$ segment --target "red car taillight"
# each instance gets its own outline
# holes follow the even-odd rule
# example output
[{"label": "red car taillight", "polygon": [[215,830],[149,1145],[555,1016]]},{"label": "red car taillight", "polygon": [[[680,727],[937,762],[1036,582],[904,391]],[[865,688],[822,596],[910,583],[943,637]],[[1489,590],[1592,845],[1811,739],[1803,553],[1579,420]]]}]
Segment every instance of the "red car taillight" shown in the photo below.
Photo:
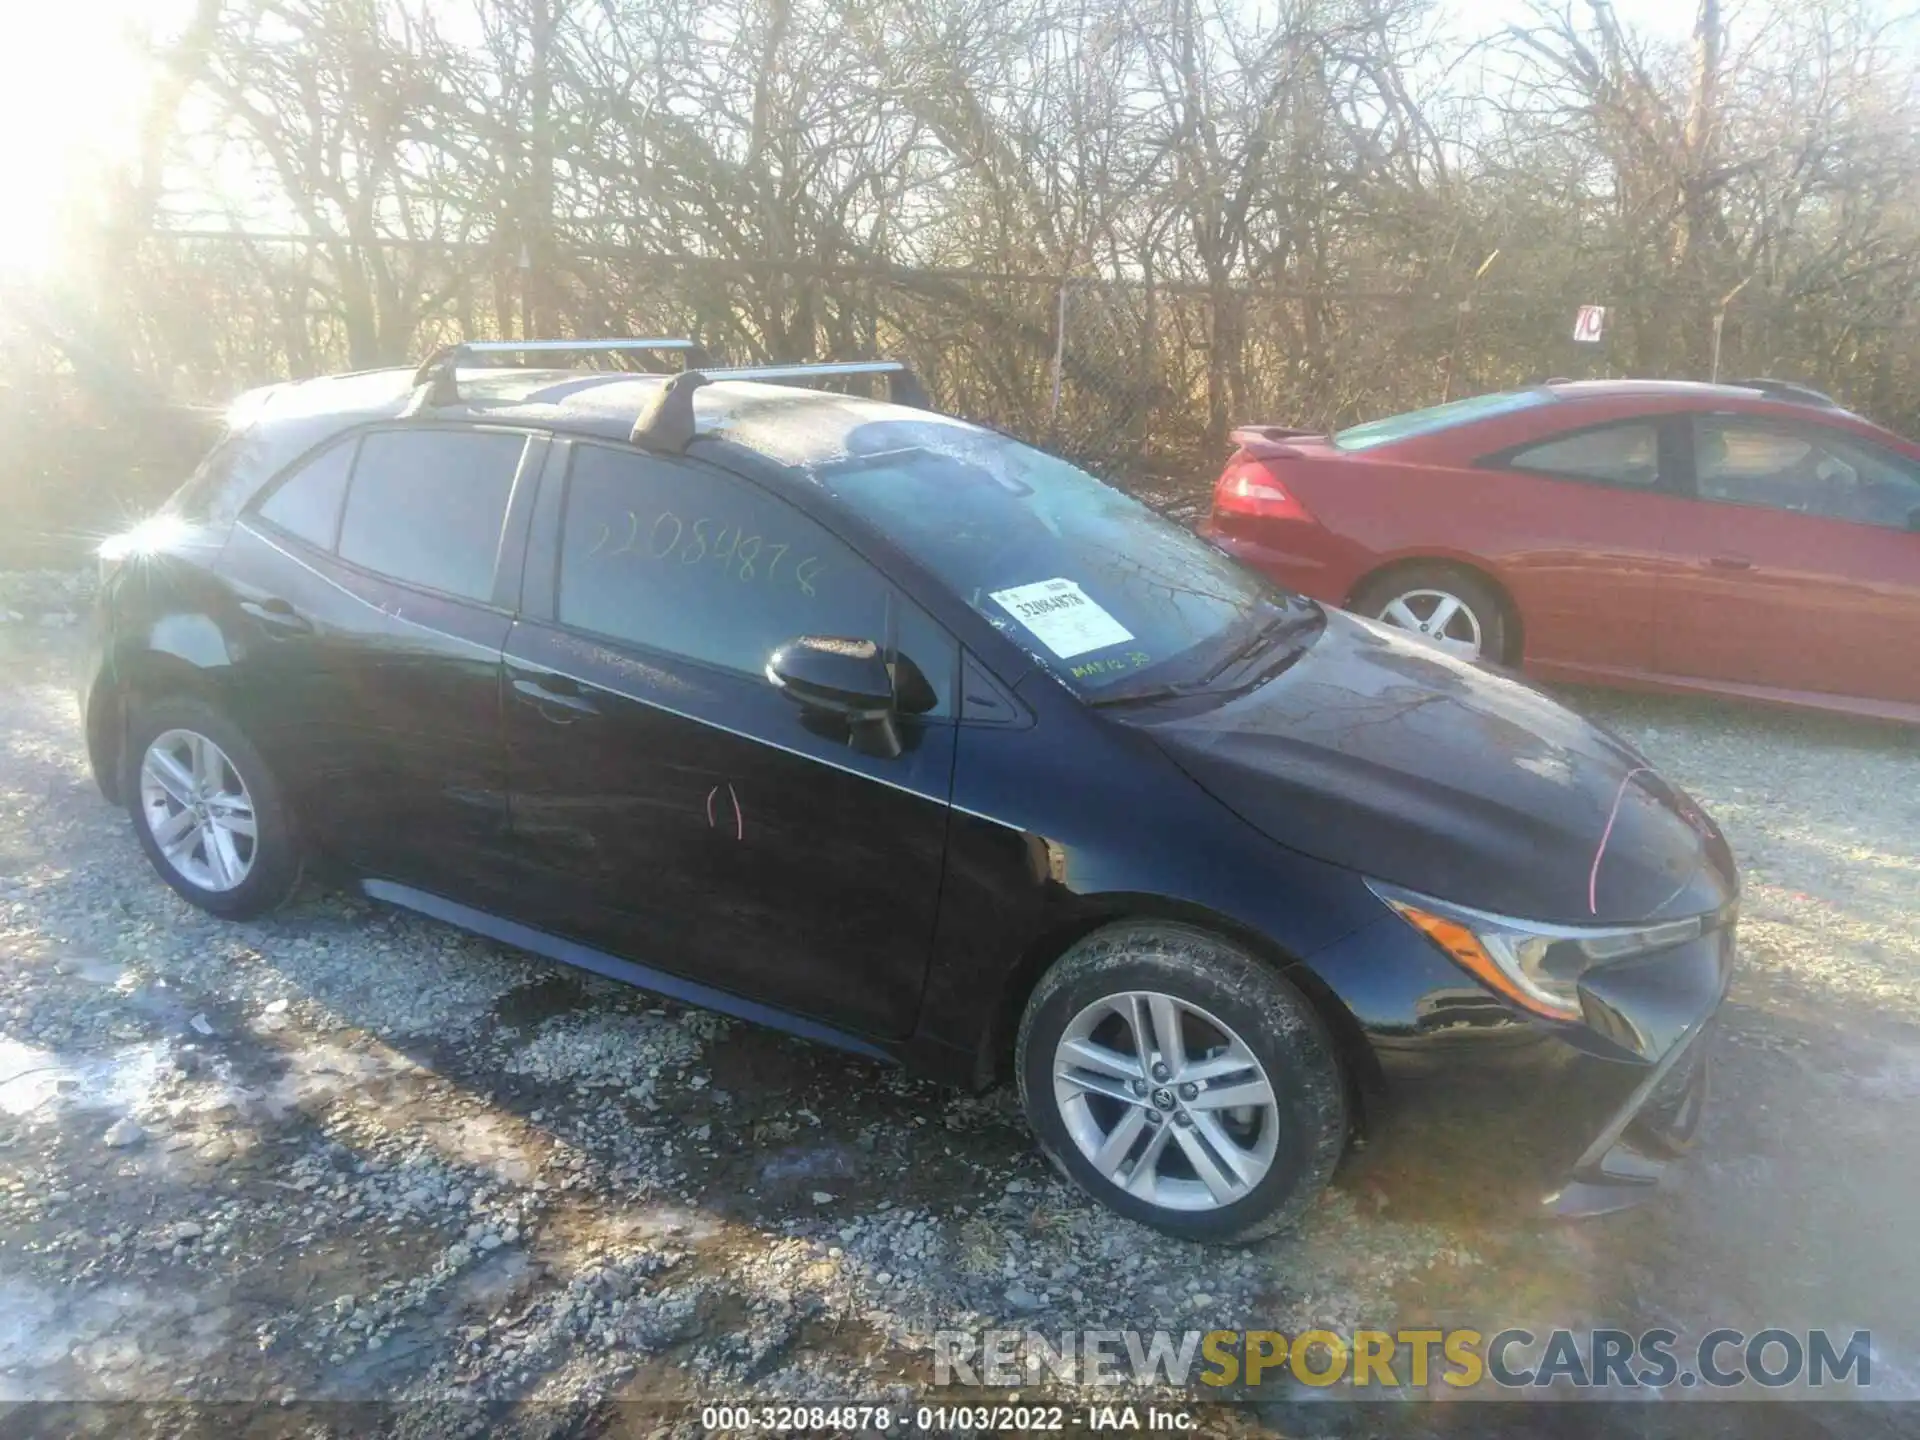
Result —
[{"label": "red car taillight", "polygon": [[1231,461],[1217,483],[1214,496],[1215,514],[1224,514],[1297,520],[1311,522],[1314,518],[1298,498],[1283,485],[1270,466],[1256,459],[1242,457]]}]

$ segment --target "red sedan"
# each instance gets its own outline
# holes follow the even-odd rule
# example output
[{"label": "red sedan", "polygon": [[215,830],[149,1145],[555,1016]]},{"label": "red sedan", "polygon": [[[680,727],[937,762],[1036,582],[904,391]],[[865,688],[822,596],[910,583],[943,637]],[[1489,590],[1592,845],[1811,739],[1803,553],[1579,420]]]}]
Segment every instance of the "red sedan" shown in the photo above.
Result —
[{"label": "red sedan", "polygon": [[1799,386],[1765,380],[1726,385],[1643,381],[1563,382],[1453,402],[1323,435],[1263,426],[1241,429],[1201,531],[1222,548],[1290,588],[1416,633],[1453,652],[1518,666],[1541,678],[1724,695],[1920,723],[1920,447]]}]

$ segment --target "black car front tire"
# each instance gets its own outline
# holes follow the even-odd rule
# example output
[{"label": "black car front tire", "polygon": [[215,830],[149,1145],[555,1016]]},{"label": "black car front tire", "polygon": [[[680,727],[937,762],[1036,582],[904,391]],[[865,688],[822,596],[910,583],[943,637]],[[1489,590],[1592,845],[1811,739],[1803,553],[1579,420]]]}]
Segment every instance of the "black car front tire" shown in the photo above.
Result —
[{"label": "black car front tire", "polygon": [[1042,1149],[1059,1169],[1112,1209],[1171,1235],[1202,1242],[1245,1243],[1294,1223],[1330,1180],[1348,1134],[1347,1091],[1332,1040],[1313,1005],[1269,964],[1214,934],[1185,924],[1147,922],[1110,925],[1078,942],[1046,973],[1029,999],[1017,1038],[1016,1067],[1023,1106]]},{"label": "black car front tire", "polygon": [[[141,707],[132,714],[120,787],[139,842],[158,875],[189,902],[221,918],[240,920],[265,914],[282,905],[296,890],[303,870],[298,836],[280,785],[250,740],[232,720],[205,702],[189,697],[167,697]],[[216,855],[211,832],[216,826],[227,831]],[[174,763],[168,768],[155,759],[156,748]]]}]

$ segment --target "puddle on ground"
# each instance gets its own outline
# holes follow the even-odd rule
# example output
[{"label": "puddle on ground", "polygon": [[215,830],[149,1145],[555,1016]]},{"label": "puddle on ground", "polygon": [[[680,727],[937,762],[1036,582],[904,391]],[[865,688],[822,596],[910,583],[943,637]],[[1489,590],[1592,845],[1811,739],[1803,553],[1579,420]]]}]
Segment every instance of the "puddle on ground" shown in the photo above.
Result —
[{"label": "puddle on ground", "polygon": [[88,955],[65,958],[57,963],[56,971],[61,974],[75,977],[89,984],[109,987],[118,985],[127,975],[127,967],[122,963],[95,956]]},{"label": "puddle on ground", "polygon": [[293,1110],[317,1110],[336,1097],[350,1092],[359,1093],[396,1081],[425,1075],[425,1069],[396,1050],[376,1044],[352,1048],[330,1042],[307,1043],[285,1052],[286,1072],[260,1095],[269,1115],[277,1121]]},{"label": "puddle on ground", "polygon": [[0,1275],[0,1404],[45,1400],[162,1398],[170,1394],[173,1381],[228,1344],[232,1311],[209,1297],[188,1292],[161,1297],[131,1285],[109,1284],[85,1291],[45,1286],[26,1278]]},{"label": "puddle on ground", "polygon": [[45,1114],[58,1107],[125,1113],[145,1098],[156,1085],[167,1062],[169,1041],[158,1041],[125,1046],[106,1055],[67,1055],[0,1036],[0,1113],[16,1117]]},{"label": "puddle on ground", "polygon": [[844,1178],[859,1176],[872,1162],[863,1167],[861,1154],[852,1146],[837,1141],[813,1145],[784,1147],[766,1159],[758,1168],[763,1183],[775,1185],[806,1179]]},{"label": "puddle on ground", "polygon": [[1856,1076],[1854,1083],[1862,1094],[1874,1100],[1920,1101],[1920,1048],[1892,1050],[1887,1056],[1885,1063],[1869,1073]]}]

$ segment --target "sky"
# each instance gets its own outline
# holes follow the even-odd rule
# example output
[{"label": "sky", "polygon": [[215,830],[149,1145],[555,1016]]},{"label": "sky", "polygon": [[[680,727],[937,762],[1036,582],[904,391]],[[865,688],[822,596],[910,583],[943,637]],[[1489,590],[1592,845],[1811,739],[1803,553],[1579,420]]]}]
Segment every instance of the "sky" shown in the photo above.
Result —
[{"label": "sky", "polygon": [[79,177],[97,175],[99,158],[121,160],[133,152],[138,100],[146,87],[147,69],[131,39],[137,26],[159,18],[163,23],[182,9],[174,0],[0,0],[0,272],[43,269],[53,258],[59,216]]},{"label": "sky", "polygon": [[[105,167],[125,162],[134,152],[139,104],[150,76],[138,39],[150,25],[165,33],[188,9],[187,0],[0,0],[0,275],[42,272],[57,261],[60,226],[79,193],[91,193]],[[1525,0],[1437,0],[1438,11],[1458,36],[1486,35],[1527,14]],[[1690,27],[1692,6],[1687,0],[1613,0],[1620,19],[1650,35],[1684,41]]]}]

